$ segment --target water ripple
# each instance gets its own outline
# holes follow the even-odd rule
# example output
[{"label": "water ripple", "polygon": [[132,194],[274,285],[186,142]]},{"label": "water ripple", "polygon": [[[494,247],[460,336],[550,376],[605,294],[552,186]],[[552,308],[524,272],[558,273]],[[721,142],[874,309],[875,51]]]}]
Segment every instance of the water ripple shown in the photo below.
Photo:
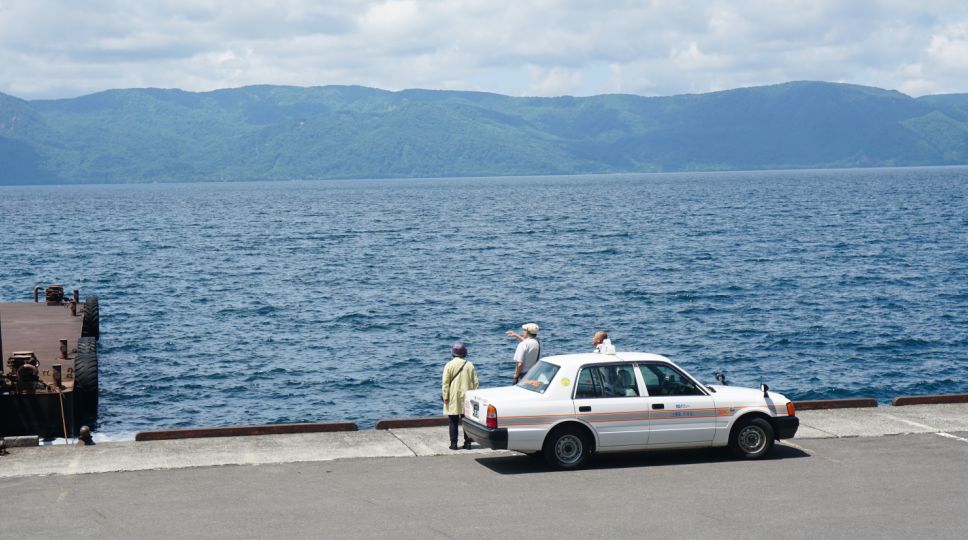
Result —
[{"label": "water ripple", "polygon": [[[440,414],[440,370],[455,339],[466,341],[484,386],[510,381],[514,343],[503,332],[533,319],[541,325],[545,354],[587,350],[593,330],[608,329],[619,349],[663,352],[705,380],[724,370],[733,384],[769,386],[798,400],[869,396],[885,401],[902,394],[968,392],[968,192],[968,168],[951,168],[519,178],[0,188],[0,299],[27,300],[34,285],[58,282],[102,298],[101,432],[116,439],[144,429],[262,423],[349,420],[369,427],[377,418]],[[70,211],[34,212],[55,200],[70,205]]]}]

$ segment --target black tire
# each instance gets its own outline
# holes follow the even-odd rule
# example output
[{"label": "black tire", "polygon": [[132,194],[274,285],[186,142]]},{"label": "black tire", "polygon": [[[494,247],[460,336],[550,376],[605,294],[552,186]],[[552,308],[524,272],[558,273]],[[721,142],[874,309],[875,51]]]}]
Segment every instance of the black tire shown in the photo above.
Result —
[{"label": "black tire", "polygon": [[585,464],[591,454],[592,446],[590,438],[587,431],[576,426],[567,425],[555,429],[546,438],[543,449],[543,454],[548,465],[555,469],[564,470],[578,469]]},{"label": "black tire", "polygon": [[93,429],[97,420],[99,396],[97,343],[94,337],[83,337],[78,340],[78,351],[75,359],[74,372],[74,383],[73,394],[75,431],[83,425],[87,425]]},{"label": "black tire", "polygon": [[90,296],[85,299],[81,335],[83,337],[92,337],[97,341],[99,338],[99,308],[97,296]]},{"label": "black tire", "polygon": [[757,417],[739,420],[730,435],[729,448],[736,457],[747,459],[759,459],[768,453],[774,445],[775,435],[771,424],[765,419]]}]

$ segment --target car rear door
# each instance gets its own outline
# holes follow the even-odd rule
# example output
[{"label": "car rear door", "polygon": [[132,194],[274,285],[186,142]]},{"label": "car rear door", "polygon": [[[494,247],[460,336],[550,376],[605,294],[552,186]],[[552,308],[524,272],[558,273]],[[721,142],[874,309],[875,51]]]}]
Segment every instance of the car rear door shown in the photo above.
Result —
[{"label": "car rear door", "polygon": [[649,431],[649,412],[647,400],[641,396],[641,392],[634,373],[634,366],[628,362],[623,364],[603,365],[598,364],[581,367],[574,390],[575,415],[589,423],[598,432],[599,448],[632,447],[643,447],[648,443]]},{"label": "car rear door", "polygon": [[647,401],[650,412],[651,427],[649,437],[649,446],[677,445],[700,446],[712,443],[716,429],[717,410],[713,398],[687,376],[673,366],[663,363],[644,362],[639,364],[639,370],[648,393]]}]

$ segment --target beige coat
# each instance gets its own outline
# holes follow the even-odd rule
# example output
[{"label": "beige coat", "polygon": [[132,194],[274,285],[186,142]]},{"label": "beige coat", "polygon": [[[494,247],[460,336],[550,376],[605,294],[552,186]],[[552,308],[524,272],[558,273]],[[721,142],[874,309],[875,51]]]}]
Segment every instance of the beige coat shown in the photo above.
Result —
[{"label": "beige coat", "polygon": [[444,368],[442,378],[442,397],[446,402],[443,409],[445,415],[458,415],[463,414],[463,403],[466,391],[479,388],[479,383],[475,368],[471,362],[467,361],[465,366],[465,358],[454,357]]}]

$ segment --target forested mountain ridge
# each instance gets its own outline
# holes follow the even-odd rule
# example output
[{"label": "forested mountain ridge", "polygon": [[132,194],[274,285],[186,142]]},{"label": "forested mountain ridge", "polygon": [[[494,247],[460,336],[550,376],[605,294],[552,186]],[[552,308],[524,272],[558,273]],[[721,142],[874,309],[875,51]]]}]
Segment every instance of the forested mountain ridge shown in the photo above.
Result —
[{"label": "forested mountain ridge", "polygon": [[604,95],[588,97],[521,98],[476,92],[413,90],[394,92],[355,86],[296,87],[254,86],[199,93],[161,89],[112,90],[70,99],[26,101],[0,93],[0,184],[152,182],[566,174],[659,171],[968,164],[968,93],[912,98],[898,92],[862,86],[819,82],[794,82],[703,94],[650,98],[631,95]]}]

